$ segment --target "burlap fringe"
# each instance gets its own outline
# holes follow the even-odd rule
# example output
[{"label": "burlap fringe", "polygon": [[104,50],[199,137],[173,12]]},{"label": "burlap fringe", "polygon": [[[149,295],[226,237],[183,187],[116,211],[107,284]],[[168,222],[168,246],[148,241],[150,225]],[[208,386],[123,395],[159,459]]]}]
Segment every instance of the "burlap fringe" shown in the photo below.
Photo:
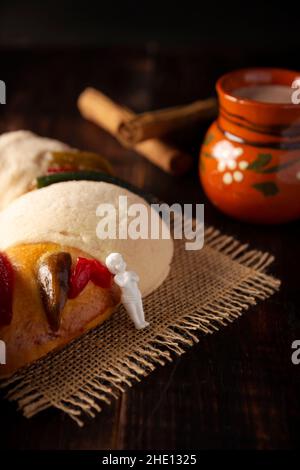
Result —
[{"label": "burlap fringe", "polygon": [[163,366],[168,361],[172,361],[174,356],[181,356],[187,348],[199,342],[199,333],[210,334],[227,325],[241,315],[243,311],[256,304],[256,301],[266,299],[279,289],[280,281],[264,273],[266,268],[275,260],[270,254],[255,250],[248,250],[248,245],[243,245],[232,237],[222,235],[219,231],[209,227],[205,232],[205,248],[218,251],[237,263],[250,269],[252,273],[238,285],[233,286],[229,291],[222,294],[215,300],[207,302],[200,308],[177,319],[172,325],[143,346],[138,347],[114,363],[105,371],[87,378],[84,384],[66,399],[55,401],[46,396],[45,392],[41,393],[31,384],[35,366],[24,370],[5,382],[0,387],[10,387],[7,398],[18,402],[19,407],[28,418],[49,407],[53,406],[67,413],[79,426],[83,426],[84,422],[81,417],[84,413],[92,417],[101,410],[101,404],[109,404],[135,382],[146,376],[159,365]]}]

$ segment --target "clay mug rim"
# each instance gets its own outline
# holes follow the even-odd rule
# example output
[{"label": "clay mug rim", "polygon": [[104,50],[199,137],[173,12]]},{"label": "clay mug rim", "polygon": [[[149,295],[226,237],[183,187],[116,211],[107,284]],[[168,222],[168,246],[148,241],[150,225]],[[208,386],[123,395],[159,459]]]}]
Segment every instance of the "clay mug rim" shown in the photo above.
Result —
[{"label": "clay mug rim", "polygon": [[300,110],[300,106],[292,102],[290,103],[276,103],[264,102],[239,96],[233,93],[233,91],[239,88],[255,85],[283,85],[291,87],[292,92],[292,84],[297,77],[300,81],[300,72],[293,70],[281,68],[261,67],[253,67],[235,70],[225,74],[218,79],[216,85],[216,89],[218,96],[233,103],[255,107],[259,106],[265,108],[292,110],[296,107]]}]

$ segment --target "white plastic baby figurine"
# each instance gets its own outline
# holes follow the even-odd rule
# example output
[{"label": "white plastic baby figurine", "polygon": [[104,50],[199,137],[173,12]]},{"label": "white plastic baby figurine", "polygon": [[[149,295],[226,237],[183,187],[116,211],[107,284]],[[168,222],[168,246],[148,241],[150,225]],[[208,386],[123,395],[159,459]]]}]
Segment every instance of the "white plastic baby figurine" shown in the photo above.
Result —
[{"label": "white plastic baby figurine", "polygon": [[131,319],[134,323],[137,329],[141,329],[146,327],[150,324],[144,320],[145,318],[141,293],[138,286],[139,278],[135,272],[131,271],[126,271],[126,264],[121,254],[119,253],[111,253],[106,259],[106,265],[109,270],[114,276],[114,282],[121,288],[121,300]]}]

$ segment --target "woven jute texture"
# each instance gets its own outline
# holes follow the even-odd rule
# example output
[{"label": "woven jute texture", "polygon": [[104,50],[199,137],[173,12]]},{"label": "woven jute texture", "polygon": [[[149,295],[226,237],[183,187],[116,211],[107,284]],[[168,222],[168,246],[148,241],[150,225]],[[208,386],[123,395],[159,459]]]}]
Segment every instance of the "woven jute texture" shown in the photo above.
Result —
[{"label": "woven jute texture", "polygon": [[212,228],[208,228],[205,233],[205,244],[203,249],[198,251],[186,251],[183,239],[175,241],[175,249],[174,258],[169,277],[160,288],[144,300],[146,316],[151,325],[143,331],[136,331],[121,306],[108,321],[87,333],[64,348],[47,356],[42,360],[24,369],[4,384],[8,389],[8,399],[16,401],[25,416],[30,417],[52,406],[64,411],[81,426],[85,415],[95,416],[104,403],[108,404],[136,381],[147,375],[159,365],[163,365],[199,341],[201,334],[210,334],[233,321],[258,300],[263,300],[273,294],[279,287],[280,281],[266,274],[265,270],[274,259],[269,254],[250,249],[232,238],[222,234]]}]

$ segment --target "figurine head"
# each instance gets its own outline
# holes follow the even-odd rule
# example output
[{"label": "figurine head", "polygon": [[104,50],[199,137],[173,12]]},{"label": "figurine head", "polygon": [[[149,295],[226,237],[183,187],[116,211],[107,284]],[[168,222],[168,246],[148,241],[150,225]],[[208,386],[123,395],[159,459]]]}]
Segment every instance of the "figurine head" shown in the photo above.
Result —
[{"label": "figurine head", "polygon": [[109,270],[112,274],[116,274],[120,273],[125,272],[126,268],[126,264],[121,254],[119,253],[112,253],[106,257],[106,265]]}]

